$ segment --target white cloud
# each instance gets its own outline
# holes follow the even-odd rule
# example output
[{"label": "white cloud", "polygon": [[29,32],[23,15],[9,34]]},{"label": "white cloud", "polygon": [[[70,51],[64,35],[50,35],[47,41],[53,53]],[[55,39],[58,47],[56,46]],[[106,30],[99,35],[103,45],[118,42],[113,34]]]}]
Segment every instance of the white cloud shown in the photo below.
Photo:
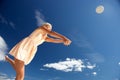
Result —
[{"label": "white cloud", "polygon": [[67,72],[75,71],[82,72],[83,68],[85,68],[92,69],[96,67],[95,65],[91,65],[90,63],[86,65],[85,65],[83,61],[79,59],[78,60],[73,58],[72,59],[70,58],[66,58],[66,60],[64,61],[60,61],[56,63],[45,64],[44,67],[51,68],[62,71]]},{"label": "white cloud", "polygon": [[49,80],[61,80],[61,78],[59,77],[54,77],[56,78],[48,79]]},{"label": "white cloud", "polygon": [[4,17],[0,14],[0,23],[11,26],[14,30],[15,28],[15,24],[11,21],[9,21]]},{"label": "white cloud", "polygon": [[89,61],[86,67],[90,69],[92,69],[96,67],[96,64],[92,65]]},{"label": "white cloud", "polygon": [[90,57],[90,60],[94,61],[92,62],[100,63],[105,61],[105,59],[103,55],[99,53],[86,53],[86,55],[89,59]]},{"label": "white cloud", "polygon": [[15,24],[11,21],[9,21],[4,17],[0,14],[0,23],[11,26],[14,30],[15,28]]},{"label": "white cloud", "polygon": [[47,69],[42,68],[39,70],[44,71],[49,70]]},{"label": "white cloud", "polygon": [[8,24],[8,22],[0,13],[0,22],[4,24]]},{"label": "white cloud", "polygon": [[0,80],[15,80],[15,77],[8,77],[8,75],[3,73],[0,73]]},{"label": "white cloud", "polygon": [[39,26],[43,24],[44,23],[45,23],[44,17],[40,11],[36,10],[35,13],[35,17],[37,21],[37,26]]},{"label": "white cloud", "polygon": [[12,21],[8,23],[10,24],[9,25],[14,29],[15,29],[15,25]]},{"label": "white cloud", "polygon": [[120,65],[120,62],[118,62],[118,65]]},{"label": "white cloud", "polygon": [[5,54],[7,53],[7,49],[8,49],[7,45],[4,39],[0,36],[0,61],[6,60],[5,59]]},{"label": "white cloud", "polygon": [[95,76],[97,75],[97,72],[95,72],[91,73]]}]

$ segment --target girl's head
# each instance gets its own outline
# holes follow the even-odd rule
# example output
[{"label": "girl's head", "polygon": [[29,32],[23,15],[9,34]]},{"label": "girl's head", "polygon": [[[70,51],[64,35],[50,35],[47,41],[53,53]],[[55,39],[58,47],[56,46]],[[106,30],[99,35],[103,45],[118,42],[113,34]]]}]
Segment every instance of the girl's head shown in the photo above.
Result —
[{"label": "girl's head", "polygon": [[49,23],[45,23],[41,26],[49,30],[52,30],[52,25]]}]

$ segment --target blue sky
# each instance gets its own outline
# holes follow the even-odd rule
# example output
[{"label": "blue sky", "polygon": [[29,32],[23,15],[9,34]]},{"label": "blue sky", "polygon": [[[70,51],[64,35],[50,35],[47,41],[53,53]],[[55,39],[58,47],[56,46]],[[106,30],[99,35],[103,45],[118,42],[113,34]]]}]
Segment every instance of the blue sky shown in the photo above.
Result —
[{"label": "blue sky", "polygon": [[[89,80],[120,80],[120,57],[119,59],[120,53],[120,35],[119,37],[120,31],[120,0],[56,0],[49,0],[51,1],[45,0],[0,0],[0,80],[14,80],[15,76],[15,72],[9,63],[5,62],[3,59],[5,54],[8,54],[9,50],[18,42],[22,39],[29,35],[34,29],[41,25],[42,22],[48,22],[52,24],[53,26],[53,30],[60,33],[64,35],[72,40],[72,44],[68,47],[61,44],[45,43],[39,46],[36,55],[33,60],[30,64],[26,66],[25,80]],[[95,11],[96,7],[100,5],[103,5],[105,9],[103,13],[98,15]]]}]

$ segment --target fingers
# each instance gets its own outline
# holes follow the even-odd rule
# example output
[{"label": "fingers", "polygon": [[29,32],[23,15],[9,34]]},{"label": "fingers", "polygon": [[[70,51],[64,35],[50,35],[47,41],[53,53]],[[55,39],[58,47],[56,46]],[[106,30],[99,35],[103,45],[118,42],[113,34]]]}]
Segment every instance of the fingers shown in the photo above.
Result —
[{"label": "fingers", "polygon": [[69,44],[70,46],[71,42],[72,41],[68,40],[64,42],[64,45],[68,46]]},{"label": "fingers", "polygon": [[67,38],[65,38],[64,41],[64,45],[68,46],[69,45],[71,44],[71,40],[70,40]]}]

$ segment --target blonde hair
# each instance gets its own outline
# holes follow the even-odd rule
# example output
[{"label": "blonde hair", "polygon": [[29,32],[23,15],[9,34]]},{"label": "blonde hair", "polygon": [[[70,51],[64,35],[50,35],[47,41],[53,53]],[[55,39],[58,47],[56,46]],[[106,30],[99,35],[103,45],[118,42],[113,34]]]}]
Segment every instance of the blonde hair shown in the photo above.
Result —
[{"label": "blonde hair", "polygon": [[52,29],[52,25],[49,23],[43,23],[42,26],[46,25],[50,27],[50,29]]}]

